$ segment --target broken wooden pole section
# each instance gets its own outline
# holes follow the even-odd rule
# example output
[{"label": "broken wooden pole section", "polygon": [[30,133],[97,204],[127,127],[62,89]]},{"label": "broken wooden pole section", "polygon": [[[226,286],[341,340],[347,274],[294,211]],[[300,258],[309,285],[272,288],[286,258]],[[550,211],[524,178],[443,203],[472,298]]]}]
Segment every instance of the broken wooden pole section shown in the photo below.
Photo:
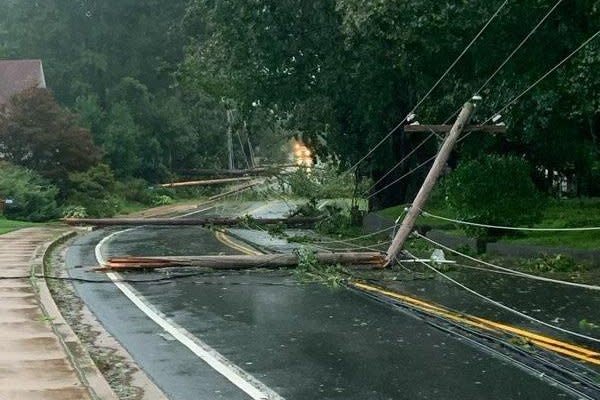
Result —
[{"label": "broken wooden pole section", "polygon": [[160,187],[167,188],[187,187],[196,186],[205,186],[222,184],[227,183],[236,183],[249,181],[253,179],[252,177],[239,177],[235,178],[227,178],[217,179],[203,180],[189,181],[168,183],[159,185]]},{"label": "broken wooden pole section", "polygon": [[278,166],[276,167],[259,167],[248,169],[227,170],[219,169],[193,169],[180,171],[180,174],[190,177],[196,176],[199,177],[226,178],[250,176],[258,176],[274,174],[278,173],[282,166]]},{"label": "broken wooden pole section", "polygon": [[231,226],[253,223],[259,225],[271,225],[284,224],[288,226],[310,226],[317,222],[320,218],[310,217],[276,218],[218,217],[199,217],[195,218],[180,218],[176,219],[170,218],[117,218],[99,219],[77,218],[67,218],[62,221],[69,225],[79,226],[83,225],[88,226],[204,226],[208,225]]},{"label": "broken wooden pole section", "polygon": [[208,200],[200,205],[199,207],[215,201],[229,196],[233,194],[240,193],[250,189],[263,183],[264,183],[264,181],[256,182],[256,181],[248,184],[236,187],[232,190],[214,195],[208,198]]},{"label": "broken wooden pole section", "polygon": [[[147,257],[111,257],[103,267],[109,270],[121,270],[154,269],[180,267],[209,268],[233,270],[257,268],[288,268],[297,267],[299,263],[299,257],[295,254],[266,254],[262,255],[233,255],[211,256]],[[316,253],[315,258],[319,263],[327,265],[347,265],[382,266],[385,262],[385,255],[377,252],[342,252],[338,253]]]}]

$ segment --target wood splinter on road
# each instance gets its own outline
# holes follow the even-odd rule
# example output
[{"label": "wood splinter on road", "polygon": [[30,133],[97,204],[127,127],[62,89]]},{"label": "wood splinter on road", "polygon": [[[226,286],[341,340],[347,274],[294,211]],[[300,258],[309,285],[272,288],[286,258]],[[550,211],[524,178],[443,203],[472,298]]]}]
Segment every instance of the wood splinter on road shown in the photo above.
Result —
[{"label": "wood splinter on road", "polygon": [[[264,254],[260,255],[235,255],[160,257],[115,257],[109,258],[107,263],[103,267],[107,270],[121,270],[154,269],[177,267],[191,267],[235,270],[257,268],[291,268],[299,266],[299,257],[295,254]],[[385,255],[377,252],[342,252],[338,253],[316,253],[315,257],[319,263],[330,265],[349,265],[382,266],[385,262]]]}]

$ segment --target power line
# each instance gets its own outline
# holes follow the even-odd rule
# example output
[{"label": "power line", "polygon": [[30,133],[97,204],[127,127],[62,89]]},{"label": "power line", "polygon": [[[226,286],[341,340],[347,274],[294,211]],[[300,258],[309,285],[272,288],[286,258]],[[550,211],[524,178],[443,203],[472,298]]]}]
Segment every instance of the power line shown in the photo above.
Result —
[{"label": "power line", "polygon": [[335,240],[325,241],[321,241],[315,242],[318,244],[328,244],[343,243],[347,243],[358,240],[378,235],[392,230],[395,229],[396,225],[394,225],[371,233],[355,237],[353,237],[346,239]]},{"label": "power line", "polygon": [[411,175],[419,169],[435,159],[437,156],[437,152],[434,156],[428,159],[411,170],[405,174],[391,182],[382,188],[370,194],[367,198],[368,199],[369,199],[380,193],[395,184],[399,182],[407,177]]},{"label": "power line", "polygon": [[480,264],[488,266],[492,268],[519,276],[525,278],[569,286],[577,287],[592,290],[600,290],[600,286],[594,285],[583,284],[572,282],[554,279],[526,273],[512,269],[496,265],[467,255],[433,240],[417,232],[413,232],[416,236],[434,245],[460,256]]},{"label": "power line", "polygon": [[[558,0],[555,4],[534,27],[525,37],[515,48],[501,64],[490,76],[476,92],[476,94],[480,93],[502,69],[523,46],[530,38],[548,18],[554,11],[564,0]],[[392,185],[396,183],[400,180],[408,176],[406,175],[393,182],[392,181]],[[392,170],[396,169],[400,165],[396,165]],[[388,172],[384,177],[390,174]],[[425,164],[429,162],[429,160],[424,163]],[[382,177],[378,183],[383,179]],[[469,135],[469,132],[465,137]],[[500,112],[493,114],[495,115]],[[399,164],[403,163],[401,161]],[[389,184],[386,188],[390,186]],[[421,166],[417,167],[420,168]],[[368,189],[371,190],[372,188]]]},{"label": "power line", "polygon": [[533,83],[522,92],[509,101],[509,102],[485,121],[481,124],[484,125],[493,119],[495,116],[500,114],[539,84],[542,81],[566,62],[570,59],[588,44],[600,35],[600,29],[572,52]]},{"label": "power line", "polygon": [[405,161],[409,158],[425,144],[430,139],[435,136],[436,136],[435,132],[431,131],[433,132],[423,140],[410,152],[391,168],[377,181],[370,187],[366,190],[364,194],[367,194],[380,183],[386,178],[394,171],[402,165],[403,165]]},{"label": "power line", "polygon": [[482,28],[441,76],[421,99],[417,103],[413,108],[397,125],[392,128],[386,136],[367,152],[367,154],[360,159],[345,172],[345,174],[355,169],[379,148],[392,135],[397,131],[408,118],[411,115],[416,112],[421,105],[439,85],[443,80],[484,32],[487,28],[499,14],[509,1],[505,0],[503,2]]},{"label": "power line", "polygon": [[[426,138],[412,151],[405,157],[401,160],[381,178],[367,190],[364,194],[368,194],[368,192],[374,188],[379,183],[393,171],[403,164],[406,160],[428,141],[431,137],[436,136],[436,132],[430,128],[431,134]],[[428,159],[426,162],[420,165],[416,168],[394,181],[390,184],[372,194],[367,197],[368,200],[373,197],[377,194],[388,188],[394,184],[407,177],[420,168],[424,165],[428,163],[432,159]],[[462,110],[462,105],[448,117],[444,122],[445,125],[458,114]]]},{"label": "power line", "polygon": [[543,321],[507,306],[468,287],[435,268],[429,264],[419,259],[406,250],[406,254],[420,263],[438,275],[451,282],[468,292],[496,306],[505,310],[528,320],[558,331],[594,342],[600,343],[600,339],[596,338],[569,330]]},{"label": "power line", "polygon": [[337,248],[321,246],[317,243],[307,243],[307,245],[315,248],[332,252],[336,252],[352,250],[370,250],[376,252],[380,252],[383,250],[377,247],[384,246],[389,246],[392,240],[385,240],[387,241],[382,241],[368,245],[360,245],[348,243],[346,247]]},{"label": "power line", "polygon": [[[593,40],[599,35],[600,35],[600,31],[598,31],[585,41],[577,48],[548,71],[526,89],[518,95],[514,97],[499,110],[495,112],[487,119],[479,125],[484,125],[490,122],[496,115],[500,115],[502,113],[526,94],[530,91],[542,81],[571,58]],[[473,131],[467,133],[456,142],[459,143],[468,138],[473,132]]]},{"label": "power line", "polygon": [[555,4],[545,15],[534,27],[525,37],[519,44],[509,55],[503,62],[491,75],[484,83],[476,92],[476,94],[479,94],[513,57],[529,39],[538,29],[554,11],[564,0],[558,0]]},{"label": "power line", "polygon": [[[562,2],[564,0],[559,0],[544,16],[534,27],[501,64],[484,83],[478,90],[476,93],[480,93],[501,70],[523,46]],[[377,194],[381,191],[386,189],[396,183],[410,175],[418,169],[436,158],[432,157],[406,175],[399,178],[373,195]],[[469,132],[459,140],[459,142],[465,139],[473,132]],[[483,125],[491,120],[493,116],[482,124]],[[503,110],[493,114],[494,115],[500,114]],[[516,101],[518,99],[514,99],[510,102]]]},{"label": "power line", "polygon": [[537,228],[525,227],[503,226],[477,223],[466,221],[449,218],[437,215],[425,211],[421,211],[423,215],[437,219],[458,224],[486,228],[503,230],[522,231],[547,232],[571,232],[594,231],[600,230],[600,227],[590,227],[568,228]]}]

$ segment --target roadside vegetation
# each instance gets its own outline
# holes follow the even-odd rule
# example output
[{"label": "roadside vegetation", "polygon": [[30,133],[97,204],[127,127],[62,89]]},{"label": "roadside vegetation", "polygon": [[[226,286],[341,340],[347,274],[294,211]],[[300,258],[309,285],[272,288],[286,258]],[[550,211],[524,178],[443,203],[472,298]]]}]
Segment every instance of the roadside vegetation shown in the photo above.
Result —
[{"label": "roadside vegetation", "polygon": [[[540,228],[563,228],[600,226],[600,198],[573,198],[569,199],[549,199],[536,223],[520,226],[526,226]],[[600,248],[600,236],[597,231],[585,231],[583,232],[525,232],[511,233],[493,237],[492,240],[507,241],[511,243],[556,247],[565,247],[594,250]],[[457,224],[422,215],[416,224],[425,229],[438,229],[450,234],[460,236],[477,236],[482,234]],[[427,211],[436,215],[452,218],[457,218],[451,207],[441,202],[436,202],[427,207]],[[401,205],[378,211],[378,214],[387,219],[394,220],[403,213],[405,206]],[[491,239],[484,234],[484,238]]]},{"label": "roadside vegetation", "polygon": [[35,224],[26,222],[10,220],[8,220],[0,215],[0,235],[16,230],[33,226],[35,226]]}]

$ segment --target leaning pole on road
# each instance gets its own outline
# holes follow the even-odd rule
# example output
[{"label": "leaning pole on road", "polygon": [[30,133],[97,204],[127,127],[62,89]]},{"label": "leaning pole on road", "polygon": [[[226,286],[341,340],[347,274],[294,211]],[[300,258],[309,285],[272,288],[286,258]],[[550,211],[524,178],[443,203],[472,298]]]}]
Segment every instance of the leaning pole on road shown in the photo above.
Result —
[{"label": "leaning pole on road", "polygon": [[474,105],[471,101],[464,104],[464,105],[458,117],[445,140],[432,166],[419,191],[401,224],[399,229],[394,239],[387,252],[385,266],[389,266],[399,255],[403,247],[405,242],[413,230],[416,220],[421,212],[431,192],[447,163],[449,156],[465,126],[469,121],[474,109]]}]

